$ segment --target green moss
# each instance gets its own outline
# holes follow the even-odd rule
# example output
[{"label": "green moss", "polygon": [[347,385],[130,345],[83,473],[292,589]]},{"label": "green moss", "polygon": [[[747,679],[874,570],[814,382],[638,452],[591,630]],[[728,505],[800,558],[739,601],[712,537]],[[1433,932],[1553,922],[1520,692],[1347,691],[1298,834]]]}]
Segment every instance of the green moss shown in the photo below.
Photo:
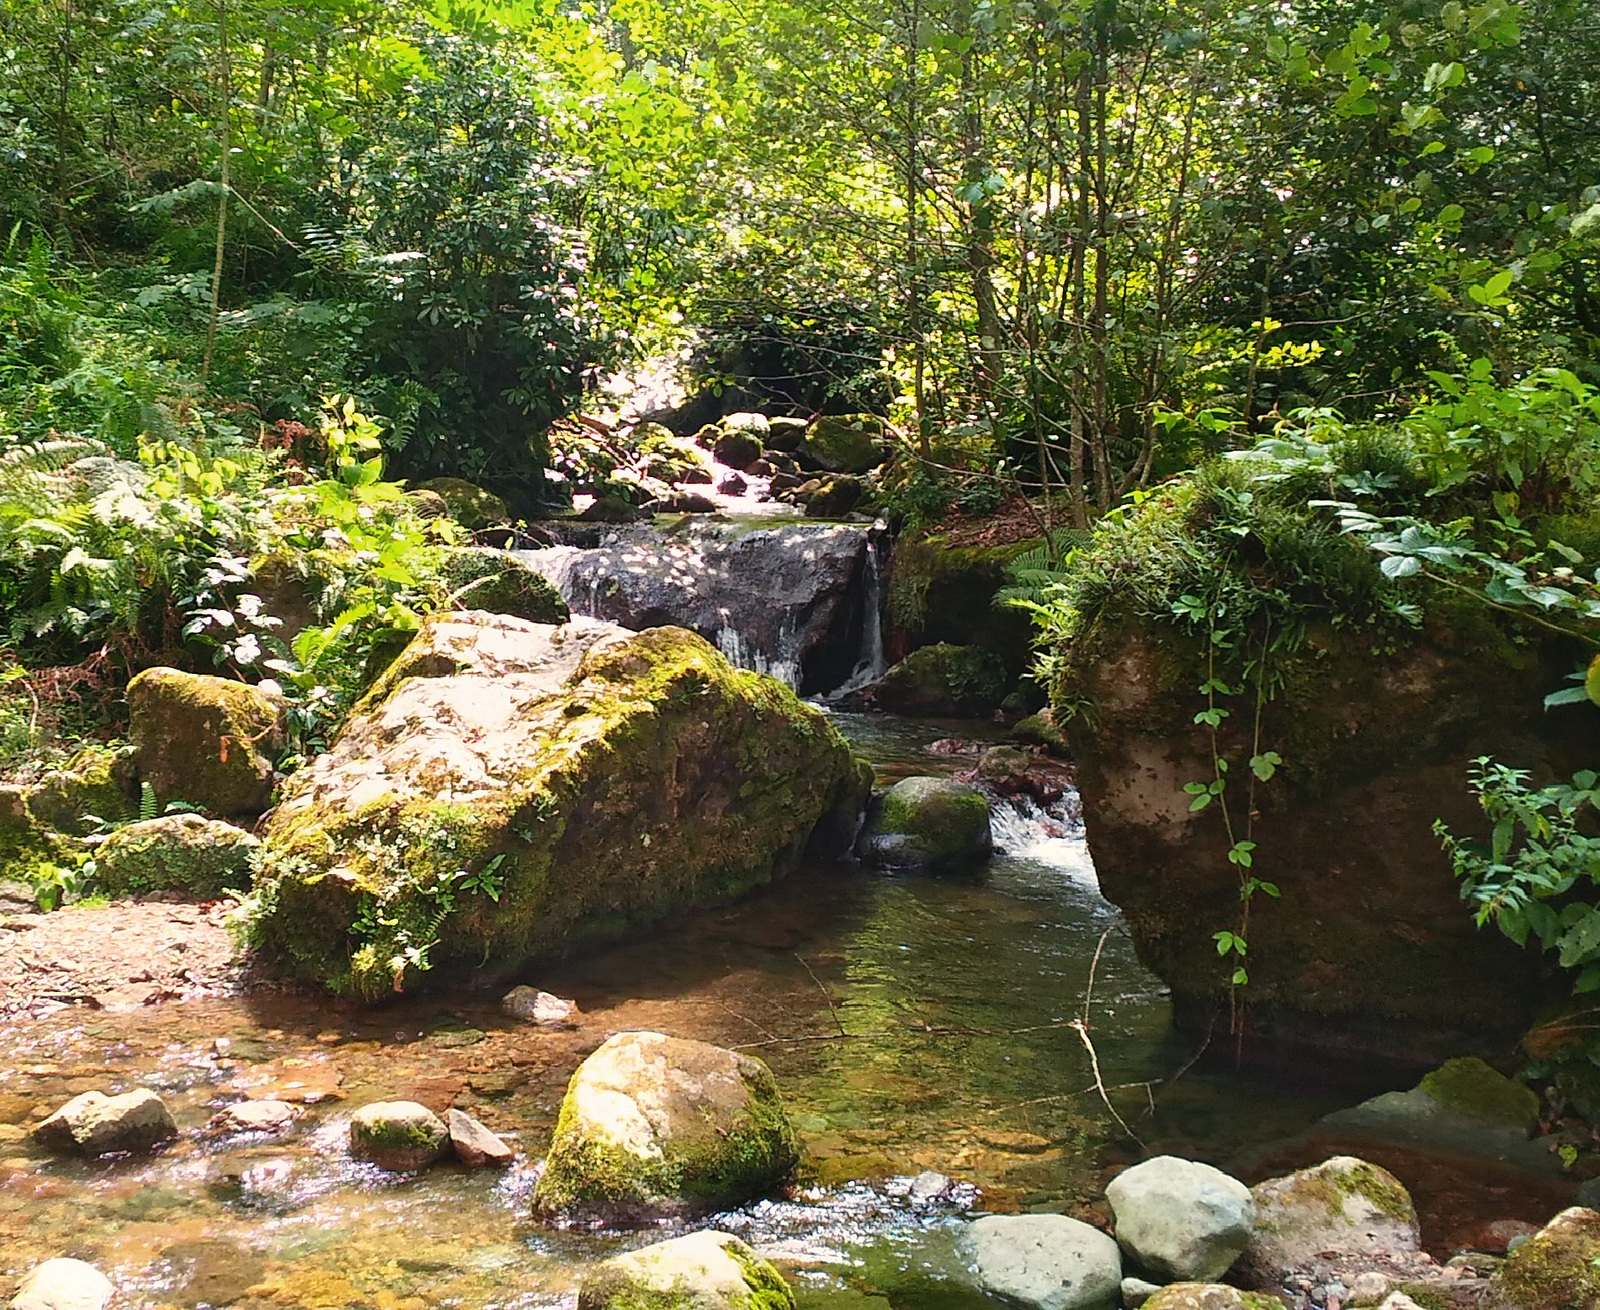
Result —
[{"label": "green moss", "polygon": [[1591,1210],[1574,1208],[1562,1212],[1542,1230],[1510,1253],[1493,1278],[1493,1292],[1498,1302],[1514,1304],[1525,1310],[1564,1310],[1568,1307],[1588,1307],[1600,1303],[1600,1215]]},{"label": "green moss", "polygon": [[1424,1310],[1454,1310],[1449,1298],[1440,1291],[1437,1285],[1415,1282],[1398,1284],[1397,1291],[1408,1297]]},{"label": "green moss", "polygon": [[808,427],[802,448],[803,452],[828,473],[864,474],[877,466],[884,460],[883,419],[869,414],[818,416]]},{"label": "green moss", "polygon": [[1528,1129],[1538,1120],[1541,1106],[1538,1096],[1529,1088],[1510,1079],[1476,1057],[1455,1058],[1426,1075],[1417,1087],[1447,1108],[1484,1120]]},{"label": "green moss", "polygon": [[48,773],[28,791],[27,808],[35,822],[71,835],[82,835],[93,828],[95,819],[118,823],[134,817],[136,809],[128,793],[129,758],[126,750],[92,746],[81,750],[61,769]]},{"label": "green moss", "polygon": [[989,802],[975,788],[946,779],[915,777],[904,779],[887,792],[873,827],[872,847],[883,864],[926,867],[937,869],[957,868],[987,856],[992,843]]},{"label": "green moss", "polygon": [[112,833],[96,850],[94,884],[98,890],[116,896],[157,891],[176,891],[197,899],[208,899],[251,885],[260,843],[241,829],[189,815],[171,815],[125,826]]},{"label": "green moss", "polygon": [[534,622],[557,624],[568,622],[569,608],[552,583],[508,552],[483,548],[437,548],[425,562],[440,578],[442,590],[455,607],[507,614]]},{"label": "green moss", "polygon": [[986,716],[996,709],[1008,689],[1009,679],[1003,661],[991,652],[975,646],[958,646],[942,643],[915,650],[886,673],[875,691],[879,705],[893,712],[964,716]]},{"label": "green moss", "polygon": [[998,547],[950,546],[942,536],[911,533],[898,538],[889,560],[886,604],[891,624],[904,640],[916,645],[943,643],[981,647],[999,655],[1009,674],[1018,676],[1030,661],[1033,632],[1028,613],[1018,608],[997,603],[997,595],[1010,584],[1009,566],[1015,558],[1042,545],[1041,538]]},{"label": "green moss", "polygon": [[793,1293],[780,1273],[767,1261],[737,1248],[732,1248],[729,1253],[740,1266],[750,1293],[746,1310],[794,1310],[795,1303]]},{"label": "green moss", "polygon": [[1416,1212],[1409,1194],[1401,1183],[1389,1172],[1365,1161],[1347,1158],[1335,1168],[1323,1166],[1297,1176],[1294,1193],[1302,1200],[1319,1202],[1331,1215],[1343,1215],[1346,1201],[1352,1197],[1364,1198],[1385,1216],[1402,1224],[1416,1224]]},{"label": "green moss", "polygon": [[419,489],[431,491],[443,498],[451,517],[464,528],[473,531],[508,521],[509,512],[504,500],[485,489],[463,479],[450,477],[440,477],[419,484]]}]

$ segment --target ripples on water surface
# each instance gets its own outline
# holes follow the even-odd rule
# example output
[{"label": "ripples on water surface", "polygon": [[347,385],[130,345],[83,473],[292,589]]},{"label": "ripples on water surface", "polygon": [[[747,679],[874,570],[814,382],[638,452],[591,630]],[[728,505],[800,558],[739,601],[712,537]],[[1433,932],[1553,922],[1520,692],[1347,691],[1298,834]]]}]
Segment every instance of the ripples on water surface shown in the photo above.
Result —
[{"label": "ripples on water surface", "polygon": [[[1088,1016],[1108,1084],[1136,1084],[1168,1074],[1186,1054],[1167,1049],[1167,1005],[1096,889],[1081,833],[1002,815],[999,856],[981,876],[931,879],[812,869],[736,906],[691,916],[630,944],[534,973],[524,980],[577,999],[585,1015],[570,1034],[524,1029],[501,1018],[492,997],[440,997],[362,1013],[308,997],[261,996],[160,1006],[124,1015],[72,1010],[0,1031],[0,1272],[12,1278],[38,1259],[65,1253],[99,1262],[137,1305],[399,1309],[566,1306],[583,1263],[656,1236],[553,1233],[523,1223],[532,1164],[495,1176],[442,1168],[399,1181],[343,1157],[343,1119],[366,1100],[405,1098],[466,1107],[538,1159],[570,1071],[609,1032],[640,1027],[750,1048],[773,1065],[813,1162],[810,1183],[794,1200],[758,1205],[715,1221],[798,1265],[804,1304],[932,1309],[986,1304],[955,1277],[952,1206],[913,1203],[905,1179],[929,1168],[978,1186],[985,1209],[1071,1209],[1098,1194],[1106,1136],[1083,1045],[1069,1023],[1080,1014],[1092,956],[1107,930]],[[80,1090],[159,1089],[186,1130],[197,1130],[220,1105],[248,1093],[316,1097],[292,1138],[271,1143],[209,1140],[192,1132],[153,1161],[91,1164],[32,1155],[17,1121]],[[1328,1107],[1192,1072],[1161,1094],[1154,1118],[1138,1086],[1114,1093],[1120,1110],[1149,1145],[1221,1160],[1241,1146],[1297,1130]],[[837,720],[885,778],[967,767],[973,758],[928,749],[939,738],[975,729],[842,715]]]}]

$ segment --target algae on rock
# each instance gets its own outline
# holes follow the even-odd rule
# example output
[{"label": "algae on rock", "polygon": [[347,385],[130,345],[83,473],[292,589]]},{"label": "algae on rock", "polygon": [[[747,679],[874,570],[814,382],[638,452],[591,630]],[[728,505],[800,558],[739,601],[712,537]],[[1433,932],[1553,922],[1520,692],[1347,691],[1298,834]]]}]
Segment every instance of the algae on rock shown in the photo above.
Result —
[{"label": "algae on rock", "polygon": [[777,1269],[738,1238],[726,1233],[707,1230],[653,1244],[603,1261],[586,1273],[578,1296],[578,1310],[793,1310],[795,1298]]},{"label": "algae on rock", "polygon": [[844,740],[826,719],[774,679],[735,669],[703,639],[675,627],[633,633],[590,619],[554,627],[471,611],[433,616],[358,706],[328,753],[291,778],[267,826],[253,931],[256,944],[295,974],[370,1000],[403,987],[430,966],[501,969],[533,957],[563,954],[690,906],[724,900],[795,869],[813,839],[842,852],[865,798],[863,778]]},{"label": "algae on rock", "polygon": [[173,890],[200,899],[217,897],[229,890],[249,887],[261,843],[253,835],[230,824],[182,812],[128,824],[111,833],[95,850],[95,884],[101,891],[114,895]]},{"label": "algae on rock", "polygon": [[799,1159],[799,1148],[771,1071],[759,1059],[708,1044],[645,1031],[615,1034],[581,1065],[571,1080],[533,1202],[537,1213],[559,1221],[647,1222],[668,1216],[703,1213],[760,1196],[789,1175]]}]

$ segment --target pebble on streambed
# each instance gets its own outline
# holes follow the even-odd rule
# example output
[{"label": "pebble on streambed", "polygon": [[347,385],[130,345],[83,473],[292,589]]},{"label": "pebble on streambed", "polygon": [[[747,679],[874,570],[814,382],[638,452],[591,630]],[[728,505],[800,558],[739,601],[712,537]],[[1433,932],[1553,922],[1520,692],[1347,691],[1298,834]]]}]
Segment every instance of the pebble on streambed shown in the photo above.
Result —
[{"label": "pebble on streambed", "polygon": [[70,1258],[54,1258],[46,1261],[32,1269],[23,1280],[11,1303],[11,1310],[102,1310],[113,1295],[113,1285],[97,1268],[81,1260]]}]

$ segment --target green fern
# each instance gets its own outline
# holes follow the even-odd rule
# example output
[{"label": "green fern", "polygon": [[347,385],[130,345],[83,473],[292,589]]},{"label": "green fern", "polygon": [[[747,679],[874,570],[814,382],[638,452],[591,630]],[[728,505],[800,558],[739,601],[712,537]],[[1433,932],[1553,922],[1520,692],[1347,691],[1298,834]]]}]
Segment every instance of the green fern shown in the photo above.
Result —
[{"label": "green fern", "polygon": [[151,820],[157,817],[159,813],[159,802],[153,786],[147,781],[143,781],[140,785],[139,819],[143,822]]}]

